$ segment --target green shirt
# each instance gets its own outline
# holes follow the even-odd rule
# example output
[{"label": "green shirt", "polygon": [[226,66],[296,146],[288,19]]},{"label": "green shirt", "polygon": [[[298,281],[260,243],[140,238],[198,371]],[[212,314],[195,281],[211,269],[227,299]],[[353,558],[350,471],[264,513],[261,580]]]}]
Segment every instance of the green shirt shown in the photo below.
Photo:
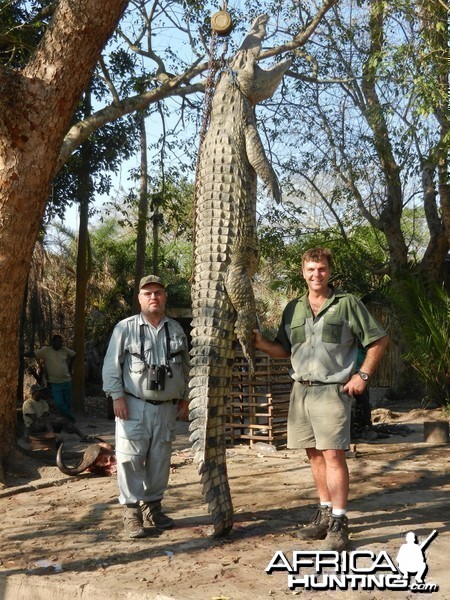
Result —
[{"label": "green shirt", "polygon": [[355,372],[358,350],[358,341],[364,347],[385,336],[385,331],[372,317],[362,302],[352,295],[332,288],[332,296],[325,301],[315,319],[310,308],[306,294],[299,299],[289,302],[284,311],[276,339],[291,356],[292,368],[291,376],[295,381],[308,380],[326,383],[346,383]]},{"label": "green shirt", "polygon": [[34,354],[37,359],[43,359],[44,361],[48,377],[48,381],[51,383],[63,383],[71,381],[71,375],[69,370],[68,361],[76,355],[75,351],[65,347],[63,347],[57,350],[50,346],[46,346],[35,350]]}]

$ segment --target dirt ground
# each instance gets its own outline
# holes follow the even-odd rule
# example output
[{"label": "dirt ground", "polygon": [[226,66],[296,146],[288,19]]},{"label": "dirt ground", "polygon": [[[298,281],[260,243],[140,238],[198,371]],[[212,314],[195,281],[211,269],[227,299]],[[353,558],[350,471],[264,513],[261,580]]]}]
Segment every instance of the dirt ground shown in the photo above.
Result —
[{"label": "dirt ground", "polygon": [[[117,503],[116,477],[97,477],[87,474],[71,477],[62,474],[54,465],[54,452],[38,450],[24,460],[22,473],[8,474],[8,487],[0,491],[1,523],[0,568],[0,599],[5,600],[95,600],[194,600],[212,600],[285,599],[290,597],[376,600],[415,598],[450,599],[450,498],[449,494],[450,444],[424,442],[423,421],[449,420],[440,410],[408,409],[401,406],[387,406],[372,411],[375,430],[387,427],[390,433],[372,440],[357,440],[348,459],[351,476],[351,498],[349,512],[352,552],[372,552],[371,558],[387,555],[394,560],[409,531],[414,532],[421,543],[436,529],[437,535],[428,546],[426,553],[428,591],[367,589],[305,589],[303,585],[289,590],[287,571],[265,572],[276,552],[281,552],[291,562],[294,551],[304,552],[318,550],[317,542],[302,542],[295,537],[300,523],[308,521],[316,499],[309,466],[302,451],[284,450],[270,451],[270,447],[241,445],[229,448],[227,462],[235,512],[235,526],[226,539],[214,539],[188,440],[187,423],[178,423],[178,437],[174,448],[170,486],[164,501],[165,510],[176,520],[176,528],[162,533],[149,529],[146,539],[128,540],[122,532],[122,509]],[[89,433],[113,442],[114,423],[104,416],[79,419],[79,427]],[[66,435],[66,449],[76,452],[84,447],[75,436]],[[301,573],[311,573],[306,566]]]}]

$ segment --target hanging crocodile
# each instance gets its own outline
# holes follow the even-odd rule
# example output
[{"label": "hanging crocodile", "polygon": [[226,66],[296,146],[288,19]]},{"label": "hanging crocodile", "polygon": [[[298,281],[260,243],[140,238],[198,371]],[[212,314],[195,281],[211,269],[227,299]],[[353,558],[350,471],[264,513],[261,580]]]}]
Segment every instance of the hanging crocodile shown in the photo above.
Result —
[{"label": "hanging crocodile", "polygon": [[292,61],[287,60],[266,71],[256,64],[266,32],[267,16],[261,15],[255,19],[243,43],[219,78],[212,100],[209,126],[201,146],[197,172],[195,218],[195,267],[192,294],[193,311],[191,363],[190,420],[191,439],[202,482],[204,497],[212,517],[215,536],[228,534],[233,524],[233,509],[226,468],[225,431],[226,403],[230,385],[235,352],[235,343],[238,338],[252,372],[254,360],[253,331],[256,325],[255,301],[252,284],[258,261],[258,247],[256,229],[257,175],[261,178],[275,199],[279,201],[280,191],[276,175],[266,156],[256,126],[254,107],[257,103],[272,96]]}]

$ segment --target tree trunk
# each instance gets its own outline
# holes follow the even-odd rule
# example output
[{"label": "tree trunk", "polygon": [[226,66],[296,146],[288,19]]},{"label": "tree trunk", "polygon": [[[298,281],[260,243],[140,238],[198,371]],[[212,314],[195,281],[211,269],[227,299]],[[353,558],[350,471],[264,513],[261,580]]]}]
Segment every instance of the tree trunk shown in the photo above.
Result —
[{"label": "tree trunk", "polygon": [[10,71],[0,67],[0,282],[0,331],[0,352],[2,356],[0,363],[0,462],[4,461],[14,445],[19,354],[19,332],[22,302],[33,251],[63,139],[80,96],[87,84],[100,52],[114,28],[127,4],[127,0],[110,0],[104,3],[97,0],[59,0],[52,22],[33,57],[22,71]]},{"label": "tree trunk", "polygon": [[[76,355],[73,372],[73,394],[74,410],[79,411],[84,411],[85,382],[85,341],[86,319],[86,294],[92,268],[89,239],[89,207],[93,192],[92,179],[90,171],[91,165],[91,144],[88,139],[82,146],[80,154],[81,163],[78,175],[78,186],[79,212],[80,216],[78,242],[76,280],[75,317],[74,348]],[[91,93],[89,89],[85,92],[84,105],[84,113],[87,118],[91,113]]]},{"label": "tree trunk", "polygon": [[384,4],[379,2],[373,2],[371,6],[369,26],[370,32],[370,48],[369,55],[363,67],[363,75],[361,86],[366,104],[365,117],[373,133],[373,141],[384,176],[385,184],[385,199],[378,219],[372,216],[365,206],[360,206],[363,213],[372,225],[385,234],[389,251],[389,272],[393,283],[397,277],[407,266],[408,250],[401,227],[402,203],[402,185],[400,175],[400,169],[395,159],[383,105],[379,98],[376,85],[377,79],[377,62],[373,59],[383,50]]},{"label": "tree trunk", "polygon": [[141,159],[140,164],[140,187],[136,247],[135,280],[133,302],[133,314],[140,313],[140,306],[138,301],[139,281],[144,275],[146,259],[146,243],[147,237],[146,233],[148,218],[148,171],[147,148],[147,143],[145,121],[145,115],[142,111],[138,116],[139,122]]},{"label": "tree trunk", "polygon": [[434,27],[434,23],[444,23],[448,16],[447,7],[444,3],[437,1],[417,2],[417,8],[420,27],[420,34],[426,46],[428,55],[432,57],[433,75],[431,79],[434,87],[442,92],[437,94],[432,102],[434,116],[440,128],[440,139],[430,156],[422,166],[422,178],[425,212],[430,234],[430,239],[420,266],[420,278],[426,282],[430,281],[447,284],[445,274],[445,265],[450,246],[450,197],[448,141],[450,130],[448,115],[448,32],[445,27]]},{"label": "tree trunk", "polygon": [[[73,395],[74,409],[77,411],[84,411],[85,381],[85,334],[86,316],[85,311],[87,286],[90,278],[91,268],[91,259],[88,227],[89,197],[81,198],[80,207],[80,218],[78,244],[76,283],[75,316],[74,348],[76,355],[73,371]],[[85,173],[85,177],[90,180],[89,173]]]},{"label": "tree trunk", "polygon": [[422,166],[422,180],[424,204],[425,213],[430,234],[430,240],[420,264],[420,273],[421,279],[425,284],[429,284],[437,282],[441,283],[443,279],[443,273],[444,261],[449,249],[449,241],[445,226],[445,204],[449,202],[448,193],[448,186],[440,186],[440,193],[442,208],[441,215],[436,200],[438,193],[434,180],[435,174],[438,170],[436,165],[428,162]]}]

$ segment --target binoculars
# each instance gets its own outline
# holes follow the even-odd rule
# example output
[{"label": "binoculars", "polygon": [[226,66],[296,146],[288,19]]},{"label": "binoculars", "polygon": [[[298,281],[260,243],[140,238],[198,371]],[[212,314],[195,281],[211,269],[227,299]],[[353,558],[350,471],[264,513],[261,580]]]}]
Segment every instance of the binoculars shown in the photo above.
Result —
[{"label": "binoculars", "polygon": [[148,370],[147,389],[154,391],[163,391],[165,388],[165,379],[166,373],[169,378],[173,377],[172,376],[172,372],[169,366],[165,365],[159,365],[151,364]]}]

